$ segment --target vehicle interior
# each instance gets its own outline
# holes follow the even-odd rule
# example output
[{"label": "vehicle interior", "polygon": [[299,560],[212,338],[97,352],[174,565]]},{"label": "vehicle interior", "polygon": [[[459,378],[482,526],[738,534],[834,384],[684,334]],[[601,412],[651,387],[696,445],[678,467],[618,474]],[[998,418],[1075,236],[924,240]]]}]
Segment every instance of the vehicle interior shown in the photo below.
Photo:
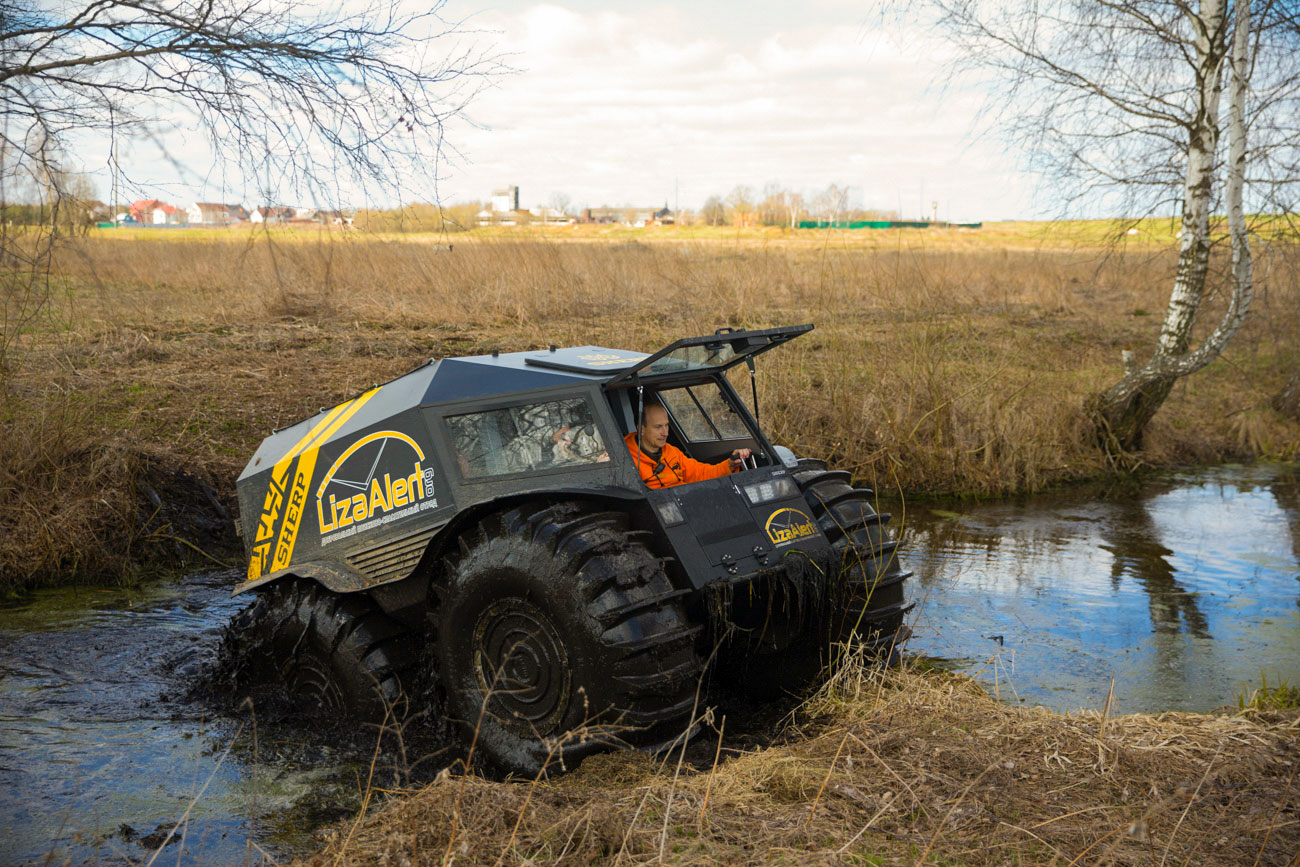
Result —
[{"label": "vehicle interior", "polygon": [[[713,377],[674,384],[663,384],[652,390],[648,388],[639,396],[643,402],[660,402],[668,412],[670,423],[669,443],[697,461],[714,464],[728,457],[735,449],[747,448],[751,449],[758,466],[770,463],[770,459],[740,413],[732,406],[725,392]],[[620,428],[619,435],[625,435],[637,428],[638,408],[638,393],[634,387],[607,391],[607,397]]]}]

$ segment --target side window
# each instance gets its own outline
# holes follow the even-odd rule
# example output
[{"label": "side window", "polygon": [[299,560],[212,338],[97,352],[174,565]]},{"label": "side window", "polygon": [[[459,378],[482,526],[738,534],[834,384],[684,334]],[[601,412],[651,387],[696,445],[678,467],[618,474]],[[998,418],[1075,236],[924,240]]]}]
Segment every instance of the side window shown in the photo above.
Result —
[{"label": "side window", "polygon": [[741,418],[727,402],[718,386],[712,382],[693,386],[662,391],[659,396],[665,403],[687,439],[693,442],[713,441],[749,437],[750,433]]},{"label": "side window", "polygon": [[581,397],[447,417],[446,422],[451,434],[462,474],[468,479],[608,461],[609,457],[587,401]]}]

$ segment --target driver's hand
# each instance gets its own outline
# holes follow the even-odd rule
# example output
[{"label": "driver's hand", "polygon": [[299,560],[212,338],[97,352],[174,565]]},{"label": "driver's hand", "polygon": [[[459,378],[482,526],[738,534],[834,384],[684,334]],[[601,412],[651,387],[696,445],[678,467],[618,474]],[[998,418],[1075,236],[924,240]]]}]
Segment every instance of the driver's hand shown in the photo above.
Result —
[{"label": "driver's hand", "polygon": [[738,467],[743,466],[745,461],[751,456],[751,450],[747,448],[743,448],[734,450],[731,455],[731,462],[733,466]]}]

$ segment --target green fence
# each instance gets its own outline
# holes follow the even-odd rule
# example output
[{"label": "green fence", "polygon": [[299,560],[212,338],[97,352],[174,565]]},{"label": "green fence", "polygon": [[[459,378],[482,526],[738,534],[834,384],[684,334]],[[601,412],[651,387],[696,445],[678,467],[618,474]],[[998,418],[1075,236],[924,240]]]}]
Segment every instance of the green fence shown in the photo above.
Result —
[{"label": "green fence", "polygon": [[806,220],[798,222],[798,228],[807,229],[879,229],[902,228],[982,228],[982,222],[966,223],[931,222],[925,221],[846,221]]}]

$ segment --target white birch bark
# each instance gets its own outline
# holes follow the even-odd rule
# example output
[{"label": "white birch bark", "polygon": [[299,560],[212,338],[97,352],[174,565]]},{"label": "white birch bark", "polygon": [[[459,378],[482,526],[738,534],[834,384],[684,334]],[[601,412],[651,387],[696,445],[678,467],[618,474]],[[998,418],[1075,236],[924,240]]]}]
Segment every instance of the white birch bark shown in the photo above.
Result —
[{"label": "white birch bark", "polygon": [[1203,0],[1198,14],[1192,18],[1196,30],[1197,90],[1196,110],[1189,131],[1181,243],[1177,273],[1153,362],[1165,357],[1180,355],[1186,350],[1197,310],[1204,292],[1209,253],[1209,222],[1216,155],[1218,144],[1219,104],[1222,87],[1224,0]]},{"label": "white birch bark", "polygon": [[[1223,0],[1205,0],[1196,18],[1198,86],[1197,112],[1190,127],[1180,254],[1174,286],[1156,350],[1150,360],[1139,368],[1126,368],[1126,375],[1105,395],[1103,406],[1115,420],[1124,414],[1124,406],[1144,392],[1159,405],[1173,380],[1200,370],[1218,357],[1247,316],[1253,295],[1252,262],[1244,215],[1243,197],[1247,136],[1245,115],[1248,84],[1251,21],[1249,0],[1237,0],[1233,5],[1234,33],[1230,52],[1226,51],[1224,32],[1226,17]],[[1226,54],[1230,54],[1227,65],[1229,81],[1228,154],[1227,175],[1224,188],[1232,250],[1233,290],[1224,318],[1193,352],[1188,350],[1196,313],[1204,296],[1209,254],[1209,222],[1218,145],[1219,109]],[[1155,407],[1146,407],[1145,416],[1155,413]]]},{"label": "white birch bark", "polygon": [[[1217,358],[1244,321],[1253,300],[1252,258],[1244,214],[1243,195],[1247,154],[1247,138],[1245,114],[1249,74],[1249,53],[1251,20],[1249,0],[1237,0],[1234,4],[1234,31],[1229,63],[1229,113],[1228,128],[1229,148],[1225,194],[1231,246],[1233,289],[1228,308],[1219,324],[1193,353],[1162,360],[1158,372],[1170,376],[1183,376],[1196,372]],[[1201,283],[1203,292],[1204,278],[1202,274]]]}]

